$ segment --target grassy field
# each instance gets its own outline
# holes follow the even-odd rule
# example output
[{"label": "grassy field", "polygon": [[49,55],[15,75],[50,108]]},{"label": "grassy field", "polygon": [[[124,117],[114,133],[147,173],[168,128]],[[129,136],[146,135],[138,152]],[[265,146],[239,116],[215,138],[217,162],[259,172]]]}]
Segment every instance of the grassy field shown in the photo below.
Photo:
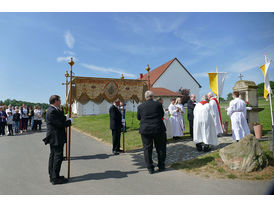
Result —
[{"label": "grassy field", "polygon": [[269,163],[269,166],[260,171],[253,172],[247,173],[241,172],[237,170],[232,170],[224,165],[219,155],[219,150],[215,151],[199,157],[195,159],[187,160],[182,162],[174,163],[172,166],[173,168],[193,174],[201,176],[208,178],[234,179],[260,180],[267,180],[274,179],[274,161],[272,157],[272,153],[269,149],[269,142],[267,141],[260,142],[260,143]]},{"label": "grassy field", "polygon": [[[101,114],[103,115],[83,116],[76,118],[73,124],[74,127],[92,136],[94,136],[100,139],[104,142],[108,143],[112,143],[111,131],[109,128],[109,114]],[[125,134],[125,142],[126,150],[131,150],[141,148],[142,144],[140,135],[138,131],[139,127],[139,121],[137,120],[136,113],[130,112],[126,112],[127,131]],[[267,132],[271,130],[271,123],[270,110],[269,103],[263,99],[259,99],[259,107],[263,107],[265,109],[259,113],[259,117],[260,121],[263,126],[263,135],[267,134]],[[228,106],[228,102],[220,103],[221,108],[221,112],[223,121],[229,121],[229,117],[226,114],[224,107]],[[185,115],[185,119],[186,129],[185,136],[182,138],[190,138],[189,131],[189,123],[187,119],[187,115]],[[168,140],[171,141],[173,140]]]}]

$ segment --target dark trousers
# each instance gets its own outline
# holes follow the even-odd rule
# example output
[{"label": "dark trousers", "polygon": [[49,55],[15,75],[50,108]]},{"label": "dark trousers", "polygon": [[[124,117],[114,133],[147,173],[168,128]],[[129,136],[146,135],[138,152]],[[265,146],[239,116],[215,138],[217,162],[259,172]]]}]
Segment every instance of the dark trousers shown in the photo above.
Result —
[{"label": "dark trousers", "polygon": [[13,129],[12,124],[8,124],[8,130],[10,135],[13,135]]},{"label": "dark trousers", "polygon": [[193,120],[189,120],[190,136],[191,134],[192,140],[193,138]]},{"label": "dark trousers", "polygon": [[41,120],[34,120],[33,126],[33,130],[37,130],[37,126],[39,126],[39,130],[41,130],[41,126],[42,122]]},{"label": "dark trousers", "polygon": [[153,160],[152,161],[153,142],[154,142],[158,158],[158,168],[163,168],[165,167],[166,151],[166,144],[167,140],[166,133],[160,133],[156,134],[141,134],[143,145],[145,162],[147,169],[154,169]]},{"label": "dark trousers", "polygon": [[113,146],[112,150],[113,152],[115,151],[119,151],[120,149],[120,144],[121,130],[117,129],[118,130],[112,130],[112,142]]},{"label": "dark trousers", "polygon": [[6,122],[0,122],[0,135],[5,135],[5,128]]},{"label": "dark trousers", "polygon": [[21,130],[27,130],[28,124],[28,120],[30,119],[26,118],[22,118],[21,121],[22,119],[21,124]]},{"label": "dark trousers", "polygon": [[57,178],[61,175],[59,175],[61,167],[61,166],[63,159],[63,148],[64,144],[56,146],[50,145],[50,150],[49,163],[48,168],[50,179],[52,179],[52,180]]}]

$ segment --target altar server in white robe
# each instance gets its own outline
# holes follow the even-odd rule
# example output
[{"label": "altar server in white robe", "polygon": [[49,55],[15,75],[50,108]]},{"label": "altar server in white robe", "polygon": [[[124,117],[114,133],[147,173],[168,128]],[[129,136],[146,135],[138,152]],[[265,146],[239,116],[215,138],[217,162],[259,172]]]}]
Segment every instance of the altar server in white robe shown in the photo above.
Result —
[{"label": "altar server in white robe", "polygon": [[213,111],[215,115],[214,120],[216,128],[216,131],[217,135],[222,134],[223,132],[222,122],[222,118],[221,116],[219,103],[217,99],[213,97],[213,93],[211,92],[209,92],[208,95],[209,101],[210,99],[209,103],[212,108]]},{"label": "altar server in white robe", "polygon": [[164,100],[160,97],[159,97],[155,100],[159,102],[163,105],[164,115],[163,119],[166,129],[166,133],[167,137],[172,137],[172,130],[169,118],[169,113],[168,109],[165,109],[164,106]]},{"label": "altar server in white robe", "polygon": [[183,132],[185,131],[185,127],[184,118],[185,110],[183,105],[182,102],[181,98],[177,98],[175,104],[176,107],[179,108],[179,113],[182,115],[177,115],[181,118],[179,122],[181,123],[181,127],[183,128]]},{"label": "altar server in white robe", "polygon": [[227,111],[228,116],[231,118],[232,136],[234,140],[238,141],[247,135],[251,133],[250,132],[247,122],[246,117],[246,104],[243,100],[239,98],[239,92],[233,92],[233,96],[234,100],[231,101],[229,105],[229,108],[226,109]]},{"label": "altar server in white robe", "polygon": [[215,123],[214,121],[215,115],[212,108],[208,102],[208,98],[206,94],[202,97],[202,101],[197,104],[196,105],[194,109],[194,122],[193,135],[193,139],[196,144],[196,147],[198,151],[200,151],[204,150],[206,152],[211,150],[210,145],[214,145],[214,146],[218,145],[217,135],[216,132]]},{"label": "altar server in white robe", "polygon": [[182,127],[181,120],[181,115],[180,110],[175,104],[176,99],[174,98],[172,98],[171,101],[171,103],[168,108],[170,115],[170,122],[172,130],[173,138],[174,140],[178,140],[180,136],[183,136],[183,131],[184,131]]}]

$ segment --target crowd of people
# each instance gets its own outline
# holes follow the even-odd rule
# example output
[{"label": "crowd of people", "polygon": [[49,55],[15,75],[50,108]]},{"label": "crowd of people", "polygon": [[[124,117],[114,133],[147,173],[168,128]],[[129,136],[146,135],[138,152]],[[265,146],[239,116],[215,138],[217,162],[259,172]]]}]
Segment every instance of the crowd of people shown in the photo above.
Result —
[{"label": "crowd of people", "polygon": [[24,103],[21,107],[9,105],[9,106],[3,105],[5,106],[0,106],[0,136],[9,135],[7,136],[12,136],[16,135],[21,134],[30,130],[34,131],[41,130],[41,128],[43,117],[43,111],[41,107],[37,105],[33,108],[30,106],[27,107]]}]

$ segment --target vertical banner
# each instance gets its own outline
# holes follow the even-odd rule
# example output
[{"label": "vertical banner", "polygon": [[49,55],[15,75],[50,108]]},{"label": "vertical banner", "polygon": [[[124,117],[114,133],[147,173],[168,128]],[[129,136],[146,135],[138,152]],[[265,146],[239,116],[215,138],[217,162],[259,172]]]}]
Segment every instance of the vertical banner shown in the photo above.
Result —
[{"label": "vertical banner", "polygon": [[217,73],[208,73],[210,85],[210,87],[213,93],[217,96],[218,96],[218,80]]},{"label": "vertical banner", "polygon": [[222,73],[217,73],[218,83],[218,95],[216,96],[221,97],[222,95],[224,82],[226,75],[226,73],[224,73],[220,72]]}]

